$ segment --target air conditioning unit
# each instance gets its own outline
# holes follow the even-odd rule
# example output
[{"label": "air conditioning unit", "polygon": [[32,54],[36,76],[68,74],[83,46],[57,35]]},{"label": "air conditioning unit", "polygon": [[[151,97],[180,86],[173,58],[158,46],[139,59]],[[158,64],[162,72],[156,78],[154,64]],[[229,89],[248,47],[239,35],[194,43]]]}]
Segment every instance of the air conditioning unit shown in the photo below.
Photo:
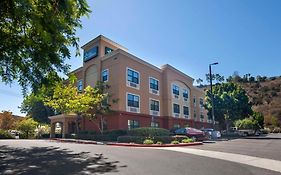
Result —
[{"label": "air conditioning unit", "polygon": [[175,96],[173,97],[178,99],[180,97],[177,95],[173,95]]},{"label": "air conditioning unit", "polygon": [[151,109],[150,114],[150,115],[157,116],[159,116],[159,111],[152,111]]},{"label": "air conditioning unit", "polygon": [[133,107],[128,107],[127,111],[130,112],[139,113],[139,108]]},{"label": "air conditioning unit", "polygon": [[135,84],[137,83],[127,81],[127,85],[128,87],[132,87],[138,89],[139,89],[139,84]]},{"label": "air conditioning unit", "polygon": [[184,102],[185,100],[187,103],[188,99],[189,98],[184,98]]},{"label": "air conditioning unit", "polygon": [[137,84],[132,82],[130,82],[130,86],[133,87],[137,88]]},{"label": "air conditioning unit", "polygon": [[157,95],[159,95],[159,91],[158,90],[150,89],[150,93]]},{"label": "air conditioning unit", "polygon": [[175,113],[174,115],[175,117],[179,117],[179,114]]},{"label": "air conditioning unit", "polygon": [[186,118],[190,117],[188,115],[184,115],[185,119]]}]

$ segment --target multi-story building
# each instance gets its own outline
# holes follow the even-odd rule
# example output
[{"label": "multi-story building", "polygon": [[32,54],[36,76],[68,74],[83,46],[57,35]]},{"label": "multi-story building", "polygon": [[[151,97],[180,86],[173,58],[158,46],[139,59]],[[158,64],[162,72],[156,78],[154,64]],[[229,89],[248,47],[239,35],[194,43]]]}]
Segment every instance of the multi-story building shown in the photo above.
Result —
[{"label": "multi-story building", "polygon": [[[159,68],[129,53],[127,49],[120,45],[101,35],[81,47],[84,51],[83,66],[73,71],[77,78],[77,86],[81,92],[86,86],[90,86],[94,87],[97,81],[102,81],[107,83],[110,87],[108,91],[112,99],[118,99],[116,103],[112,103],[111,107],[115,112],[110,115],[104,117],[104,127],[109,130],[122,129],[129,129],[139,127],[147,127],[151,126],[169,129],[176,127],[182,127],[187,125],[198,128],[208,127],[210,122],[207,117],[207,113],[203,106],[204,100],[204,91],[192,85],[194,79],[168,64],[164,65]],[[64,123],[65,130],[71,130],[70,123],[72,116],[58,116],[50,117],[52,123],[59,122]],[[86,119],[82,123],[81,130],[97,130],[96,125]]]}]

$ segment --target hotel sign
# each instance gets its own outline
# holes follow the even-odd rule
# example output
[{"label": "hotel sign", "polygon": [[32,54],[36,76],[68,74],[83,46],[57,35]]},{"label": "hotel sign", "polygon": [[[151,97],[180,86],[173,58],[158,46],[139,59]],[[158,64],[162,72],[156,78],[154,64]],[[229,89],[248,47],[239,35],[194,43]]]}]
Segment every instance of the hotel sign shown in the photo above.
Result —
[{"label": "hotel sign", "polygon": [[84,53],[84,59],[83,57],[84,62],[88,61],[96,57],[97,55],[98,57],[98,46],[97,46],[95,47],[94,47],[89,50],[85,52]]}]

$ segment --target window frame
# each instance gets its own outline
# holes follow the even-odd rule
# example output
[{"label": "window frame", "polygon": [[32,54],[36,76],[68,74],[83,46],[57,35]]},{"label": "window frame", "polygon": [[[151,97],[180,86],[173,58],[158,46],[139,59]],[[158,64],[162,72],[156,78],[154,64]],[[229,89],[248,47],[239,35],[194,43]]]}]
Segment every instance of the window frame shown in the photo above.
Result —
[{"label": "window frame", "polygon": [[[183,113],[185,116],[189,116],[190,113],[189,108],[188,106],[183,106]],[[187,114],[185,113],[186,111],[185,110],[187,107]]]},{"label": "window frame", "polygon": [[[187,98],[188,99],[189,98],[189,93],[188,92],[189,92],[188,89],[183,89],[183,92],[182,95],[183,95],[183,98]],[[186,94],[187,95],[187,97],[184,96],[184,94]],[[185,93],[186,92],[186,93]]]},{"label": "window frame", "polygon": [[[78,81],[77,79],[77,88],[78,92],[82,92],[84,87],[83,86],[83,79],[79,79]],[[81,81],[81,85],[80,83]],[[81,90],[80,88],[81,86]]]},{"label": "window frame", "polygon": [[[140,123],[139,120],[129,120],[127,121],[128,130],[131,130],[131,129],[138,128],[140,127]],[[133,125],[131,125],[131,121],[132,121]],[[136,122],[138,125],[135,125]],[[132,126],[133,126],[133,127]]]},{"label": "window frame", "polygon": [[[139,108],[140,110],[140,95],[135,94],[131,93],[126,93],[126,106],[129,107]],[[129,106],[129,95],[131,95],[135,97],[138,97],[138,107],[133,106]],[[136,99],[133,98],[134,101]],[[135,101],[132,102],[134,103]]]},{"label": "window frame", "polygon": [[[180,114],[180,105],[176,103],[173,103],[173,114],[178,114],[178,115]],[[175,113],[175,105],[178,105],[178,113],[177,112],[177,110]]]},{"label": "window frame", "polygon": [[[108,82],[109,80],[109,69],[104,69],[102,72],[102,82]],[[103,72],[104,74],[104,72],[108,72],[107,73],[106,77],[107,75],[107,79],[104,81],[103,77],[104,78]]]},{"label": "window frame", "polygon": [[[150,111],[155,111],[160,112],[160,101],[155,99],[149,98],[149,107]],[[158,102],[158,111],[156,110],[151,109],[152,101],[157,102]]]},{"label": "window frame", "polygon": [[[159,80],[153,77],[149,77],[149,89],[151,90],[155,90],[159,92],[159,88],[160,90],[159,85]],[[155,80],[157,83],[157,89],[151,88],[151,80]]]},{"label": "window frame", "polygon": [[[139,71],[136,71],[136,70],[129,67],[126,67],[126,84],[127,86],[132,88],[137,89],[139,90],[140,88],[141,76]],[[138,73],[138,83],[136,83],[133,81],[129,81],[128,75],[129,71],[132,71]],[[136,87],[131,86],[130,83],[132,83],[136,84]]]},{"label": "window frame", "polygon": [[[179,96],[180,92],[180,86],[176,85],[177,84],[172,84],[172,94],[175,95]],[[175,87],[176,88],[177,87],[178,88],[177,92],[178,92],[176,95],[174,88]]]}]

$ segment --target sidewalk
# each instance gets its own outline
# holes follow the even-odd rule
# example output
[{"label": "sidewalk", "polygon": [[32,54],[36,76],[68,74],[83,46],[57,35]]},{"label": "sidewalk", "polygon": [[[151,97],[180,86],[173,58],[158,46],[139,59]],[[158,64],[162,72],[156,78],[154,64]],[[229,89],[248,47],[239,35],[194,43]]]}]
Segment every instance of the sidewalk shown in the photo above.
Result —
[{"label": "sidewalk", "polygon": [[273,139],[281,139],[281,133],[271,133],[267,134],[266,136],[266,134],[258,136],[250,136],[243,138],[246,139],[270,139],[268,140]]}]

